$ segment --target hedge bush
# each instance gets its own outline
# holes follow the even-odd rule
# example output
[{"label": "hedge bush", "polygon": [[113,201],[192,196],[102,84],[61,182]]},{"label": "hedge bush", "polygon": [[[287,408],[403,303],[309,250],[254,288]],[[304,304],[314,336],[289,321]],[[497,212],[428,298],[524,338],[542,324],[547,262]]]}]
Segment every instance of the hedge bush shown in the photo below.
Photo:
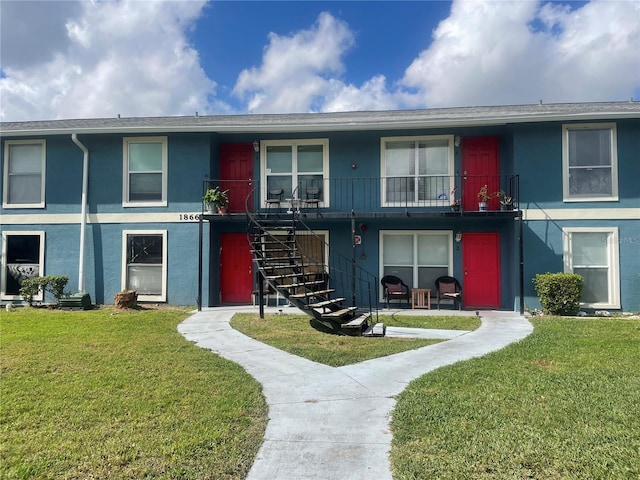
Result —
[{"label": "hedge bush", "polygon": [[33,306],[33,297],[41,291],[50,293],[55,297],[57,305],[64,294],[64,290],[69,280],[69,276],[49,275],[51,276],[35,277],[23,280],[21,287],[19,292],[23,299],[27,302],[29,306]]},{"label": "hedge bush", "polygon": [[538,296],[545,314],[554,315],[576,315],[580,308],[580,302],[584,279],[579,274],[563,273],[548,273],[538,274],[534,277],[533,282]]}]

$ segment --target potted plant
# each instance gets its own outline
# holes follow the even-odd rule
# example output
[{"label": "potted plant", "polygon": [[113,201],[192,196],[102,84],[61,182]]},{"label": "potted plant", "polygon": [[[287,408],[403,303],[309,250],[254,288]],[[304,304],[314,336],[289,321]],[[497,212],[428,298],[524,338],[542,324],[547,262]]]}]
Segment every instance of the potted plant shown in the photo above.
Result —
[{"label": "potted plant", "polygon": [[508,195],[504,190],[497,191],[494,195],[498,197],[500,205],[500,209],[504,211],[511,210],[513,209],[513,200],[512,196]]},{"label": "potted plant", "polygon": [[229,203],[228,194],[227,196],[228,190],[221,191],[217,186],[206,190],[203,199],[206,209],[207,213],[212,213],[217,210],[219,214],[224,214]]},{"label": "potted plant", "polygon": [[461,208],[461,201],[460,199],[456,199],[455,194],[457,190],[457,187],[454,187],[451,191],[451,201],[450,206],[452,211],[455,212],[459,212]]},{"label": "potted plant", "polygon": [[478,196],[479,206],[479,210],[482,211],[487,211],[487,203],[492,197],[493,199],[493,194],[489,193],[488,190],[488,185],[484,185],[479,191],[477,195]]}]

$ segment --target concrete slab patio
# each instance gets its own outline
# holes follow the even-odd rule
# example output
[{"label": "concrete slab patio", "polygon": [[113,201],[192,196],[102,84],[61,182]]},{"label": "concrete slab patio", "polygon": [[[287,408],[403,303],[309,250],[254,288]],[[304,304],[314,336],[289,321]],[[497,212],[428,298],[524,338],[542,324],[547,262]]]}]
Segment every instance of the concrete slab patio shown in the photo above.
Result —
[{"label": "concrete slab patio", "polygon": [[[391,479],[389,455],[392,436],[389,427],[390,416],[395,405],[395,398],[411,381],[436,368],[489,353],[530,335],[534,327],[522,316],[513,312],[481,311],[481,328],[471,332],[449,331],[430,331],[431,338],[445,338],[444,342],[414,350],[338,368],[326,366],[287,353],[252,339],[231,328],[229,322],[234,313],[241,311],[257,311],[257,307],[224,307],[207,309],[192,315],[178,326],[179,332],[199,346],[239,364],[262,385],[269,409],[269,419],[263,444],[249,473],[248,480],[330,480]],[[449,314],[474,315],[476,312],[400,310],[396,313],[419,315]],[[389,336],[408,336],[425,333],[408,329],[388,328]],[[274,313],[283,309],[270,308],[265,311]],[[296,309],[287,308],[285,313],[297,313]],[[379,313],[387,315],[394,312],[386,310]]]}]

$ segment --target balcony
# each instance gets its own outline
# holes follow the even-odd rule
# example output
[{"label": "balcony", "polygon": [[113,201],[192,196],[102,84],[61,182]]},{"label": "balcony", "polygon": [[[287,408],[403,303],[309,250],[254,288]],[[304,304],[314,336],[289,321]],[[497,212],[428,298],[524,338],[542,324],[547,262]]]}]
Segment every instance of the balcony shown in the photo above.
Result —
[{"label": "balcony", "polygon": [[[438,216],[442,217],[477,216],[514,217],[519,215],[519,175],[483,175],[425,176],[377,178],[337,178],[302,180],[294,187],[282,188],[279,202],[267,204],[267,187],[255,181],[205,180],[203,184],[203,191],[216,186],[228,191],[230,204],[226,215],[209,215],[202,211],[207,220],[243,218],[247,209],[254,212],[290,212],[294,210],[310,218],[383,217],[423,217]],[[487,197],[484,207],[479,204],[483,199],[479,195],[483,190]]]}]

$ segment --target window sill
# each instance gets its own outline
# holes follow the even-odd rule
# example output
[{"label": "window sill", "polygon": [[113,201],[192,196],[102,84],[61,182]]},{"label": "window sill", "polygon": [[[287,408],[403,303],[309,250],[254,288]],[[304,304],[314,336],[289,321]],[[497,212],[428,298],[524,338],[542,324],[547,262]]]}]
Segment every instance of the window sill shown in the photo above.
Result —
[{"label": "window sill", "polygon": [[3,208],[6,209],[42,209],[46,208],[44,203],[32,204],[11,204],[3,203]]},{"label": "window sill", "polygon": [[167,207],[168,203],[166,201],[163,201],[159,202],[123,202],[122,206],[126,208],[149,207]]},{"label": "window sill", "polygon": [[615,202],[619,201],[619,196],[612,196],[610,197],[573,197],[563,198],[563,202],[568,203],[593,202]]}]

